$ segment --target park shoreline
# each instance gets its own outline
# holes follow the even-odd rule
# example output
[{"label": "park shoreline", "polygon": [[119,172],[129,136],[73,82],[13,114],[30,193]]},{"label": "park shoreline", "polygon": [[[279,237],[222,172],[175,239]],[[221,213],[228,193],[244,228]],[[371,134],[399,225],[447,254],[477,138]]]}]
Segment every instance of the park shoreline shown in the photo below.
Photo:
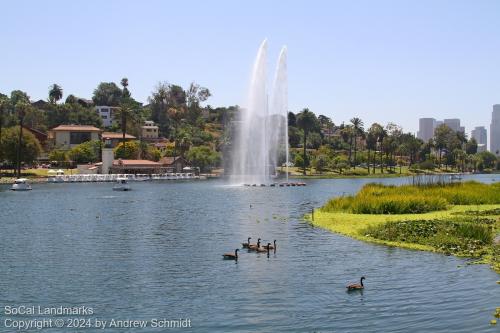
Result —
[{"label": "park shoreline", "polygon": [[[437,211],[420,214],[355,214],[343,212],[327,212],[321,209],[316,209],[310,214],[306,214],[303,218],[314,226],[357,240],[375,244],[401,248],[409,250],[424,251],[437,253],[471,259],[471,263],[484,264],[488,264],[496,272],[500,275],[500,259],[495,252],[494,246],[500,247],[500,244],[492,243],[488,250],[488,253],[479,257],[472,255],[466,255],[462,253],[447,253],[433,246],[407,242],[383,240],[373,237],[366,233],[366,230],[371,227],[379,227],[384,225],[389,222],[408,222],[416,220],[428,219],[433,221],[456,217],[459,214],[469,211],[485,211],[495,209],[500,209],[500,204],[488,204],[484,205],[455,205],[444,211]],[[497,238],[500,233],[500,218],[495,215],[496,221],[495,227],[497,234]]]}]

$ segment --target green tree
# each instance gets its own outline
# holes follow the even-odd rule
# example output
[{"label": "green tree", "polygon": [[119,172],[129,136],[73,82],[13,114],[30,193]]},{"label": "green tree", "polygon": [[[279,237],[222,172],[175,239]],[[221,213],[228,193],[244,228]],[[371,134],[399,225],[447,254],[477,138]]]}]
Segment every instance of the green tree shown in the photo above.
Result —
[{"label": "green tree", "polygon": [[[366,144],[368,160],[367,167],[368,165],[368,174],[370,174],[370,165],[372,162],[370,158],[370,154],[373,150],[375,155],[376,150],[377,140],[377,134],[375,131],[376,128],[373,127],[373,124],[368,131],[366,138]],[[375,167],[373,167],[373,173],[375,173]]]},{"label": "green tree", "polygon": [[346,156],[337,156],[331,160],[330,163],[330,168],[332,168],[334,170],[338,170],[338,173],[342,174],[344,169],[346,169],[348,166],[348,160],[344,157]]},{"label": "green tree", "polygon": [[313,161],[313,166],[316,170],[318,172],[321,174],[324,170],[325,171],[329,163],[329,159],[327,155],[323,154],[321,154],[317,156],[316,157]]},{"label": "green tree", "polygon": [[298,128],[302,129],[303,133],[303,160],[304,158],[303,174],[306,175],[307,157],[306,151],[307,147],[307,137],[311,130],[313,130],[317,125],[317,120],[315,114],[307,108],[305,108],[298,114],[297,119],[297,124]]},{"label": "green tree", "polygon": [[206,101],[211,95],[209,89],[202,87],[194,82],[192,82],[189,88],[186,92],[187,112],[187,119],[188,123],[194,126],[198,123],[201,117],[201,112],[200,103]]},{"label": "green tree", "polygon": [[[380,156],[380,170],[382,174],[383,172],[383,141],[387,134],[386,130],[379,124],[377,123],[373,123],[370,128],[370,132],[376,137],[378,145],[378,148]],[[373,170],[374,172],[375,174],[375,170]]]},{"label": "green tree", "polygon": [[209,167],[216,166],[220,161],[220,154],[207,146],[199,146],[190,148],[186,155],[186,158],[191,165],[198,168],[203,172],[208,170]]},{"label": "green tree", "polygon": [[20,102],[23,102],[28,104],[30,103],[30,99],[26,92],[24,92],[19,90],[15,90],[11,92],[10,102],[12,106],[14,106]]},{"label": "green tree", "polygon": [[497,161],[497,157],[493,153],[486,151],[478,153],[476,155],[478,158],[483,167],[487,169],[491,169],[495,168]]},{"label": "green tree", "polygon": [[[4,120],[4,115],[8,109],[10,102],[7,96],[2,94],[0,94],[0,143],[1,141],[2,135],[2,131]],[[0,151],[0,165],[3,158],[3,154],[1,150]]]},{"label": "green tree", "polygon": [[444,124],[442,124],[435,129],[434,136],[434,144],[436,149],[438,149],[439,155],[439,166],[443,165],[442,164],[442,159],[443,153],[446,149],[446,148],[450,146],[450,139],[453,134],[453,130],[448,126]]},{"label": "green tree", "polygon": [[291,148],[297,148],[299,145],[301,141],[301,132],[298,128],[293,126],[289,126],[288,132],[289,144]]},{"label": "green tree", "polygon": [[308,147],[312,149],[317,149],[321,146],[322,142],[322,139],[320,134],[316,132],[311,132],[308,136],[308,140],[307,138],[308,143]]},{"label": "green tree", "polygon": [[121,102],[122,96],[122,90],[113,82],[101,82],[95,90],[94,90],[92,99],[95,105],[100,106],[119,106]]},{"label": "green tree", "polygon": [[364,132],[363,126],[364,126],[363,122],[360,118],[356,117],[355,117],[350,120],[350,121],[352,125],[354,142],[354,169],[356,168],[357,158],[356,160],[357,150],[357,140],[358,136],[362,136]]},{"label": "green tree", "polygon": [[60,100],[62,99],[63,95],[63,91],[62,87],[56,84],[54,84],[49,87],[49,99],[50,103],[55,104]]},{"label": "green tree", "polygon": [[128,78],[122,78],[120,83],[122,86],[122,98],[130,98],[131,96],[131,94],[129,90],[128,89],[129,81],[128,83]]},{"label": "green tree", "polygon": [[[186,93],[179,85],[172,85],[165,82],[160,82],[155,88],[152,94],[148,99],[151,109],[151,117],[158,125],[160,130],[160,134],[169,137],[174,137],[175,135],[171,135],[171,131],[178,127],[181,120],[185,117],[187,110]],[[190,102],[193,102],[192,97]]]},{"label": "green tree", "polygon": [[122,143],[125,143],[126,139],[127,121],[131,114],[130,99],[131,95],[128,89],[128,79],[124,77],[121,81],[122,89],[122,96],[119,111],[120,124],[122,133]]},{"label": "green tree", "polygon": [[59,163],[68,161],[68,155],[66,151],[57,149],[52,151],[51,151],[48,156],[50,161],[54,161],[58,163],[59,165]]},{"label": "green tree", "polygon": [[324,115],[319,115],[318,117],[318,121],[321,128],[322,129],[327,131],[332,132],[335,126],[331,118]]},{"label": "green tree", "polygon": [[19,122],[19,139],[18,137],[19,142],[17,146],[18,150],[17,151],[17,159],[16,157],[17,165],[17,177],[21,177],[21,168],[22,156],[24,152],[23,150],[24,146],[22,142],[24,135],[23,137],[23,132],[24,120],[26,113],[30,110],[31,106],[30,104],[22,100],[17,103],[15,107],[17,116],[18,116]]},{"label": "green tree", "polygon": [[130,141],[126,142],[122,142],[117,145],[114,150],[114,153],[116,158],[127,159],[137,159],[139,156],[140,150],[139,143],[136,141]]},{"label": "green tree", "polygon": [[476,154],[477,152],[478,145],[476,140],[474,139],[476,138],[471,138],[471,139],[467,141],[465,149],[467,154]]},{"label": "green tree", "polygon": [[101,150],[101,141],[97,140],[85,142],[76,146],[69,151],[68,154],[69,159],[76,163],[82,164],[85,163],[92,163],[97,162],[100,158],[99,154]]},{"label": "green tree", "polygon": [[348,162],[350,166],[351,164],[352,151],[353,139],[352,141],[353,135],[353,130],[351,125],[346,125],[342,124],[340,127],[340,135],[343,141],[348,148]]},{"label": "green tree", "polygon": [[418,153],[422,150],[423,141],[417,138],[411,133],[406,133],[401,135],[400,140],[400,147],[401,147],[400,151],[406,152],[404,153],[408,155],[409,161],[409,166],[416,162]]},{"label": "green tree", "polygon": [[298,154],[296,154],[294,160],[294,166],[298,168],[303,168],[304,166],[304,160],[302,155]]},{"label": "green tree", "polygon": [[71,94],[69,95],[68,95],[65,101],[66,104],[74,104],[78,103],[78,101],[77,97]]},{"label": "green tree", "polygon": [[288,126],[291,127],[296,127],[297,125],[296,121],[296,117],[294,113],[292,112],[288,112]]},{"label": "green tree", "polygon": [[[39,142],[33,134],[25,131],[23,133],[18,126],[5,129],[0,142],[0,148],[3,153],[3,157],[12,165],[19,166],[23,163],[30,164],[35,161],[41,152],[41,147]],[[17,176],[20,177],[20,170],[18,170]],[[19,140],[20,135],[22,135],[22,139]],[[18,153],[22,150],[22,154]],[[19,147],[20,144],[23,147]]]}]

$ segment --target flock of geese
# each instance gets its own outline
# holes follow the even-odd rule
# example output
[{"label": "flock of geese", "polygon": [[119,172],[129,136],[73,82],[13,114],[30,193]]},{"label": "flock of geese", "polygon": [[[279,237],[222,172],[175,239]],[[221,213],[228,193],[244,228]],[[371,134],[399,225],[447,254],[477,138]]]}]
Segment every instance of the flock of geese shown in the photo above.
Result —
[{"label": "flock of geese", "polygon": [[[247,242],[242,243],[242,248],[244,248],[248,249],[248,252],[265,253],[269,255],[270,251],[270,250],[274,250],[274,253],[276,253],[276,247],[277,249],[276,240],[273,241],[273,246],[272,243],[267,243],[267,245],[263,246],[261,246],[261,238],[258,238],[258,239],[257,243],[253,244],[250,243],[251,237],[248,237]],[[239,249],[235,249],[234,253],[227,253],[223,254],[223,259],[228,260],[238,260],[238,253]]]},{"label": "flock of geese", "polygon": [[[250,243],[251,237],[248,237],[247,242],[242,243],[242,248],[248,249],[248,252],[265,253],[269,256],[270,250],[274,250],[274,253],[276,253],[277,244],[275,239],[272,246],[271,242],[264,246],[261,246],[261,238],[258,238],[257,243],[253,244]],[[366,280],[364,276],[360,278],[360,283],[352,283],[347,285],[346,287],[348,291],[360,290],[364,289],[363,280]],[[241,249],[235,249],[234,253],[226,253],[222,255],[224,260],[233,260],[238,261],[238,251]]]}]

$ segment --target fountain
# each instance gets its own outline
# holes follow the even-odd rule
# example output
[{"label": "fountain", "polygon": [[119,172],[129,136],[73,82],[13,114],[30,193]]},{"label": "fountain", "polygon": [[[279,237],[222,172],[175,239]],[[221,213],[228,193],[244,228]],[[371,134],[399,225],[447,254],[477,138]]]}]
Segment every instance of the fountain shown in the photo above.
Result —
[{"label": "fountain", "polygon": [[267,72],[266,68],[267,54],[267,40],[264,40],[260,46],[253,68],[246,106],[242,111],[238,120],[233,123],[235,132],[234,139],[235,143],[233,147],[231,179],[234,184],[269,184],[276,171],[276,168],[284,158],[288,169],[288,154],[287,87],[287,69],[286,62],[287,48],[283,47],[279,56],[271,97],[271,105],[269,101],[269,93],[267,89]]}]

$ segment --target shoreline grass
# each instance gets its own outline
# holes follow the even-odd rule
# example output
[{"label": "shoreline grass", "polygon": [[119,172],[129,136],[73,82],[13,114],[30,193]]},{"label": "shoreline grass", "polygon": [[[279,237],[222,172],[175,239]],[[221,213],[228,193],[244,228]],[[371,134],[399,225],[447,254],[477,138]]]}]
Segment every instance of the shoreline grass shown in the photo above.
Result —
[{"label": "shoreline grass", "polygon": [[445,183],[410,185],[386,185],[373,183],[365,185],[357,194],[348,196],[337,197],[330,200],[322,207],[323,211],[336,212],[343,212],[359,214],[403,214],[424,213],[434,211],[445,210],[451,205],[490,204],[500,204],[500,183],[486,184],[472,181],[461,183]]}]

